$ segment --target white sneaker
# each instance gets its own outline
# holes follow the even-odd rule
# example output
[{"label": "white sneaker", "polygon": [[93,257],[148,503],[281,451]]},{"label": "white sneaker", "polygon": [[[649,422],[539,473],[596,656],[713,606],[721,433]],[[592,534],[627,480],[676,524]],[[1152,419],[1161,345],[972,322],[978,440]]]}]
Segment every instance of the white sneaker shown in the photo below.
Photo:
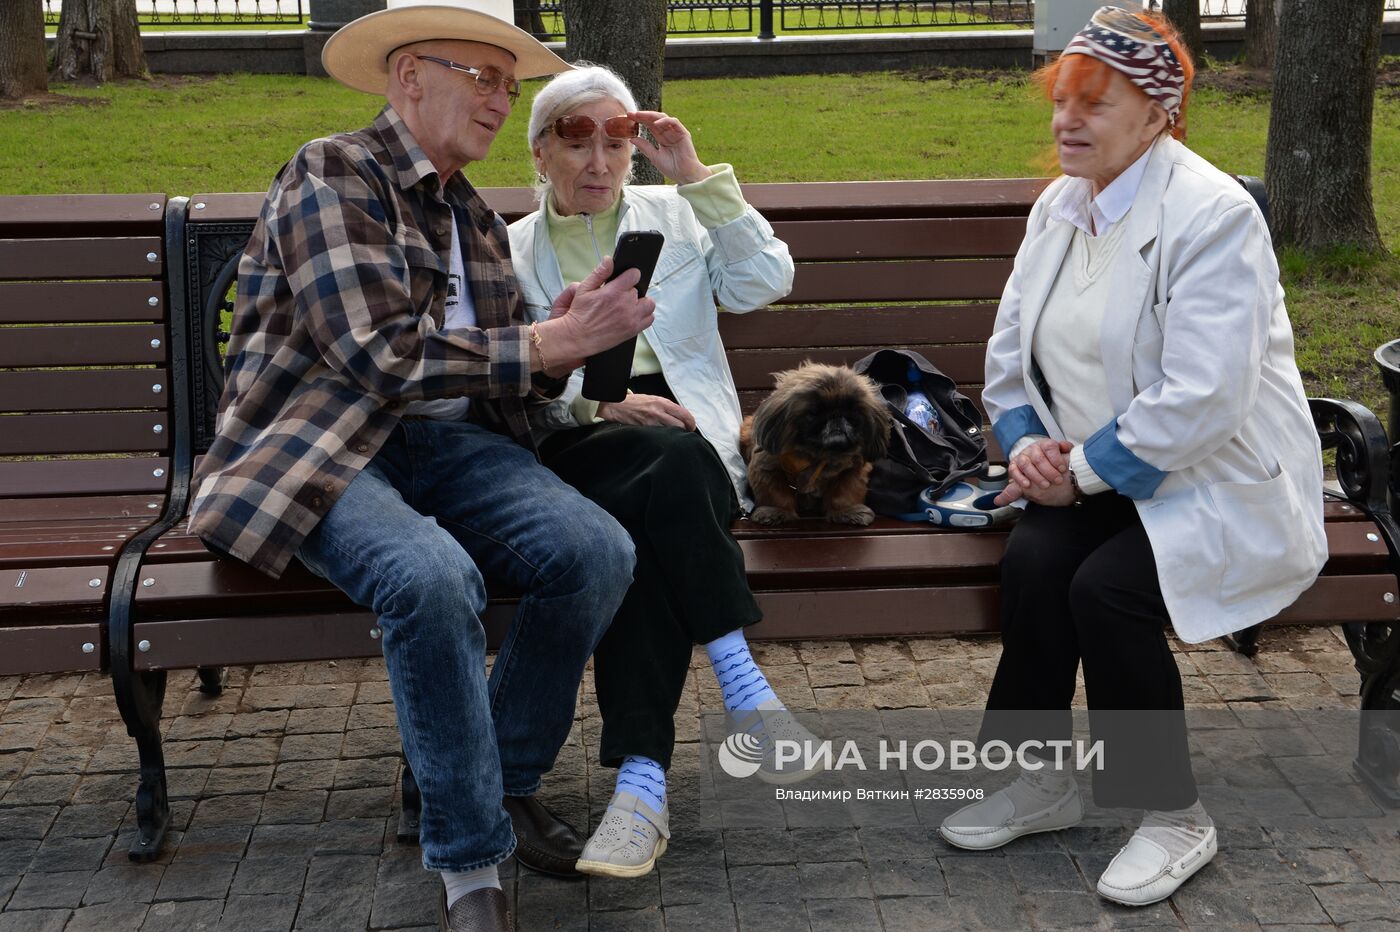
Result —
[{"label": "white sneaker", "polygon": [[969,850],[988,850],[1000,847],[1023,835],[1069,828],[1079,823],[1083,817],[1083,810],[1077,785],[1070,781],[1069,788],[1063,795],[1039,808],[1018,816],[1015,805],[1007,789],[1000,790],[985,799],[961,808],[944,819],[938,832],[950,845]]},{"label": "white sneaker", "polygon": [[1173,860],[1169,852],[1162,845],[1143,834],[1141,830],[1137,831],[1109,864],[1097,884],[1098,893],[1107,899],[1128,906],[1145,906],[1168,898],[1189,878],[1214,857],[1217,851],[1217,831],[1212,825],[1199,843],[1179,859]]},{"label": "white sneaker", "polygon": [[670,835],[668,824],[668,806],[664,801],[662,811],[658,813],[631,792],[615,792],[596,830],[588,840],[577,862],[577,869],[581,873],[622,878],[632,878],[645,875],[653,869],[658,858],[665,853]]}]

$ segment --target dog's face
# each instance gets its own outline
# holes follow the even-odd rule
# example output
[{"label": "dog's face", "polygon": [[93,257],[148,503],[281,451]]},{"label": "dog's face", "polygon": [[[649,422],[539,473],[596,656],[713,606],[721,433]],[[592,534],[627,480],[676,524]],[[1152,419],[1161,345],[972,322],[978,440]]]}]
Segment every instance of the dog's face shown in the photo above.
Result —
[{"label": "dog's face", "polygon": [[754,417],[753,432],[757,447],[772,453],[796,453],[813,460],[832,461],[858,456],[869,462],[885,456],[890,428],[890,418],[873,382],[845,367],[804,362],[799,368],[778,374],[774,392],[761,404]]}]

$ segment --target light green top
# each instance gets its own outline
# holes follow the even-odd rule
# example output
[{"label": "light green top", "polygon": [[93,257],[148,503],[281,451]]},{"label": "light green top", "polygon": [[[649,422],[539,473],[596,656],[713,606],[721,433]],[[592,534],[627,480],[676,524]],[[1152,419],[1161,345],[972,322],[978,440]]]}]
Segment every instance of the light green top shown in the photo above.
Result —
[{"label": "light green top", "polygon": [[[620,198],[607,210],[593,215],[581,214],[562,216],[556,212],[552,197],[546,199],[545,217],[549,238],[557,259],[561,275],[565,282],[581,282],[613,248],[617,239]],[[722,163],[710,167],[713,174],[700,182],[677,186],[677,190],[691,206],[701,224],[708,230],[732,221],[743,215],[746,205],[731,165]],[[633,376],[661,373],[662,366],[644,333],[638,335],[632,370]],[[579,423],[587,424],[595,421],[598,403],[579,396],[570,408]]]}]

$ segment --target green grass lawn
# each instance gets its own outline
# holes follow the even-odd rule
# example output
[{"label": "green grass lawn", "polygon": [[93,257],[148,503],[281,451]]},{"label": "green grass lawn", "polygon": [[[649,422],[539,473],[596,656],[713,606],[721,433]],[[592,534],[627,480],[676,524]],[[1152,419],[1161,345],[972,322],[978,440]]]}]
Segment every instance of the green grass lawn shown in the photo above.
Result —
[{"label": "green grass lawn", "polygon": [[[1048,109],[1021,77],[970,72],[929,81],[902,74],[673,81],[665,85],[664,106],[689,124],[703,159],[732,162],[743,181],[1021,177],[1046,173]],[[308,138],[366,124],[379,108],[375,100],[324,80],[286,76],[230,76],[205,80],[160,77],[152,82],[93,88],[56,88],[62,102],[0,110],[0,193],[167,192],[264,191],[276,170]],[[1385,89],[1376,98],[1373,156],[1374,200],[1383,237],[1392,255],[1377,262],[1357,263],[1345,257],[1284,256],[1285,280],[1308,392],[1359,398],[1374,407],[1383,407],[1382,392],[1369,356],[1376,345],[1400,335],[1400,174],[1400,95]],[[1192,147],[1216,164],[1236,173],[1262,174],[1268,115],[1268,97],[1202,88],[1194,98],[1190,119]],[[540,82],[531,82],[487,161],[469,168],[469,177],[479,186],[526,185],[532,179],[524,138],[529,101]]]}]

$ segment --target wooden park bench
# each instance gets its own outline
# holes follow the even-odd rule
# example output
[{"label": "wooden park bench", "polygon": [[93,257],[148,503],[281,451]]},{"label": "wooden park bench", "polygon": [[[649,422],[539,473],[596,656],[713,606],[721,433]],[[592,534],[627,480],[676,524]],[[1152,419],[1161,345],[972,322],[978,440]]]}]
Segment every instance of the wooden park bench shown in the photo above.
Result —
[{"label": "wooden park bench", "polygon": [[[141,197],[0,198],[0,391],[0,663],[0,674],[109,670],[124,719],[141,752],[134,859],[156,856],[168,816],[158,725],[166,670],[199,667],[206,689],[218,690],[220,666],[365,657],[381,653],[376,618],[294,562],[280,582],[206,550],[184,525],[193,465],[212,440],[233,271],[262,202],[262,194],[207,194],[184,199]],[[746,412],[754,408],[772,386],[772,374],[807,360],[847,364],[884,345],[912,347],[927,356],[979,403],[985,345],[1027,216],[1044,180],[751,184],[745,193],[788,244],[798,264],[793,294],[772,309],[720,321],[730,364]],[[858,638],[995,632],[998,625],[998,568],[1006,531],[955,532],[879,518],[868,528],[836,527],[814,519],[772,530],[741,521],[734,526],[764,618],[750,636],[771,639]],[[1355,403],[1315,399],[1312,410],[1324,445],[1335,450],[1341,494],[1325,504],[1330,557],[1321,579],[1273,623],[1344,625],[1360,674],[1365,708],[1394,708],[1400,684],[1399,532],[1387,507],[1389,446],[1378,418]],[[1364,734],[1359,766],[1376,791],[1400,805],[1400,735]],[[525,188],[482,192],[502,215],[512,220],[534,207]],[[406,770],[401,838],[416,838],[417,791]],[[487,612],[488,635],[497,644],[514,606],[502,597]],[[1236,647],[1252,653],[1257,630],[1238,638]],[[128,258],[106,260],[138,239]]]}]

